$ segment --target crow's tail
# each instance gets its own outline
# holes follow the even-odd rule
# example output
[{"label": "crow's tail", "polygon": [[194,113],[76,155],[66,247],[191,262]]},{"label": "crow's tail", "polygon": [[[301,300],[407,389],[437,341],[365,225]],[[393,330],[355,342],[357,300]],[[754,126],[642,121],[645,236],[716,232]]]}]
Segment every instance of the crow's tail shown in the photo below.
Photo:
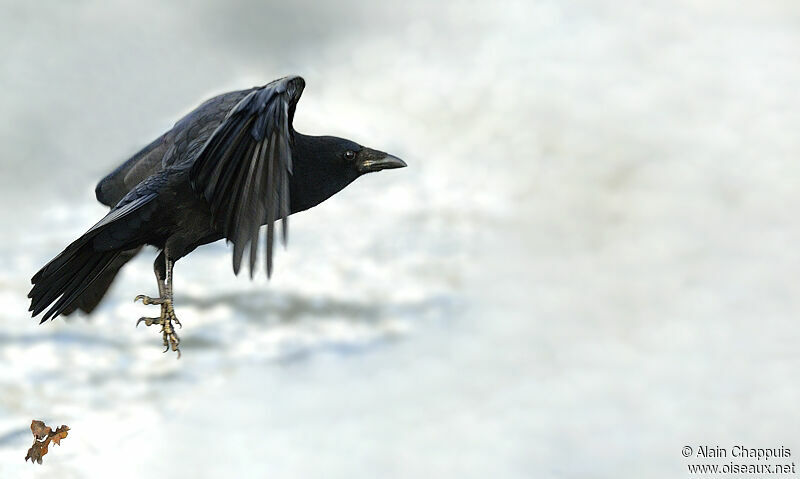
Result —
[{"label": "crow's tail", "polygon": [[[96,304],[105,292],[120,267],[136,253],[142,244],[143,224],[151,216],[156,204],[152,201],[157,197],[154,192],[120,203],[105,217],[69,246],[34,275],[32,279],[33,287],[28,295],[31,300],[30,310],[35,317],[52,304],[43,317],[42,322],[62,314],[67,314],[75,310],[85,300],[87,305]],[[97,286],[87,291],[97,281]],[[82,299],[84,292],[89,296]]]},{"label": "crow's tail", "polygon": [[96,252],[92,246],[91,238],[84,235],[69,246],[32,277],[33,287],[28,295],[31,300],[30,310],[35,317],[51,304],[54,303],[42,318],[41,322],[55,317],[71,307],[73,303],[120,255],[121,251],[114,251]]}]

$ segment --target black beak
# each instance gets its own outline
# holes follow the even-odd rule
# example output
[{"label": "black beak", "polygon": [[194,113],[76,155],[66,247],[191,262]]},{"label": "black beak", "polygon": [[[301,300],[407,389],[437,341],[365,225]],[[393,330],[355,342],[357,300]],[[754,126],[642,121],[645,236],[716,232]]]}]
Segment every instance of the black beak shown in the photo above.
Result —
[{"label": "black beak", "polygon": [[402,160],[392,155],[382,152],[374,151],[374,154],[367,155],[365,159],[358,164],[358,169],[360,173],[365,173],[378,171],[386,169],[404,168],[408,165]]}]

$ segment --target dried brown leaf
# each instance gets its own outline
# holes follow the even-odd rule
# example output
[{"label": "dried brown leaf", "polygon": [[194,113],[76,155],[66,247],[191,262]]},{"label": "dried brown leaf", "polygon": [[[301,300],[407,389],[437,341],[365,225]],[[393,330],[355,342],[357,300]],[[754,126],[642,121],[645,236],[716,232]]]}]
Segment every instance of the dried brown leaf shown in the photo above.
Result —
[{"label": "dried brown leaf", "polygon": [[34,443],[28,451],[24,461],[30,459],[32,463],[35,462],[42,465],[42,457],[47,454],[49,445],[51,441],[60,446],[60,440],[68,436],[69,427],[62,425],[54,431],[47,427],[43,421],[33,420],[31,426],[31,430],[34,437]]}]

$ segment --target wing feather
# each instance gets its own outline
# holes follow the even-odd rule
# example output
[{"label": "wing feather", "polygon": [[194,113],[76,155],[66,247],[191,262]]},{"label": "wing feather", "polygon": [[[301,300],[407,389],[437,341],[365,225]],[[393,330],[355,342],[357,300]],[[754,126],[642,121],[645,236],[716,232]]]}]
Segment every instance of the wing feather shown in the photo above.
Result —
[{"label": "wing feather", "polygon": [[211,135],[200,151],[190,173],[193,187],[209,202],[215,223],[229,242],[233,243],[232,267],[235,273],[239,273],[245,252],[248,252],[250,275],[254,274],[258,252],[260,225],[266,225],[265,256],[267,275],[271,276],[273,264],[272,260],[276,221],[281,220],[282,228],[281,243],[286,244],[288,233],[287,225],[290,208],[289,176],[292,171],[292,120],[296,106],[305,85],[302,77],[294,76],[274,81],[249,93],[230,110],[225,119]]}]

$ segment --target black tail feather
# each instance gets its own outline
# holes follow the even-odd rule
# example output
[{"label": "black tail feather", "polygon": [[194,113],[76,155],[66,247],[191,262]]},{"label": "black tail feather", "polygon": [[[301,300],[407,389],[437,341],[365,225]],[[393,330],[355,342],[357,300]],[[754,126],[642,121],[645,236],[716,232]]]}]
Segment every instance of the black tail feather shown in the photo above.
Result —
[{"label": "black tail feather", "polygon": [[34,316],[38,315],[42,310],[62,293],[64,285],[72,278],[68,271],[64,271],[65,274],[59,274],[71,260],[74,267],[83,264],[91,255],[91,250],[86,248],[89,238],[85,235],[69,245],[62,253],[54,258],[38,271],[31,279],[33,286],[28,295],[32,300],[29,310],[33,312]]},{"label": "black tail feather", "polygon": [[[54,258],[43,267],[32,277],[31,282],[35,284],[41,280],[43,276],[50,276],[56,273],[67,262],[73,258],[75,254],[79,252],[82,246],[84,246],[91,237],[85,235],[67,246],[63,252]],[[28,297],[32,297],[30,293]]]},{"label": "black tail feather", "polygon": [[39,271],[32,279],[34,285],[29,295],[31,302],[30,309],[34,317],[39,314],[55,301],[53,305],[45,314],[41,322],[55,317],[67,310],[72,304],[103,272],[122,253],[118,251],[96,252],[92,247],[90,241],[83,241],[79,240],[71,245],[63,252]]},{"label": "black tail feather", "polygon": [[[35,317],[52,304],[50,308],[45,314],[41,322],[73,311],[82,304],[94,303],[91,308],[99,302],[119,268],[138,251],[143,242],[141,227],[143,221],[151,216],[156,204],[157,193],[144,188],[141,192],[135,189],[95,225],[37,272],[32,279],[33,286],[28,295],[31,300],[30,310]],[[82,300],[81,296],[97,279],[103,278],[96,289],[89,289],[87,301]],[[128,254],[127,258],[117,262],[118,258],[124,258]],[[103,274],[111,266],[109,274]]]},{"label": "black tail feather", "polygon": [[124,265],[138,254],[141,248],[134,249],[121,252],[119,256],[106,267],[81,295],[61,312],[61,315],[70,315],[79,309],[86,313],[90,313],[96,308],[107,292],[119,272]]},{"label": "black tail feather", "polygon": [[120,252],[106,252],[95,255],[87,262],[64,289],[64,293],[48,311],[44,316],[41,322],[45,321],[60,314],[78,298],[118,256]]}]

